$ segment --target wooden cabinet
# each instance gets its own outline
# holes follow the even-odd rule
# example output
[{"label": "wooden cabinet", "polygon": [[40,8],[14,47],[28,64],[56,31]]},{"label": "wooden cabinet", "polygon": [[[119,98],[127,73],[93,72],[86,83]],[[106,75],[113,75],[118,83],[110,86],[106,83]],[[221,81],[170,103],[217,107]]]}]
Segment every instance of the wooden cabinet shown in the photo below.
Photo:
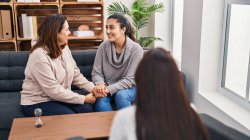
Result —
[{"label": "wooden cabinet", "polygon": [[[37,36],[37,30],[40,24],[44,19],[47,16],[51,14],[62,14],[67,16],[67,21],[68,21],[71,33],[69,37],[69,46],[71,50],[75,50],[96,49],[103,40],[104,38],[103,32],[104,22],[104,15],[103,11],[104,9],[103,0],[96,1],[90,2],[90,0],[86,2],[78,2],[75,0],[40,0],[40,2],[32,2],[29,0],[18,0],[20,1],[13,0],[9,1],[5,0],[1,0],[6,2],[0,2],[0,10],[9,10],[10,14],[10,20],[11,20],[9,24],[11,28],[11,33],[12,37],[8,39],[1,38],[1,29],[3,29],[3,24],[7,24],[7,21],[2,21],[0,32],[0,51],[4,50],[23,51],[30,50],[31,46],[31,40]],[[77,37],[73,35],[73,32],[77,30],[80,25],[87,25],[94,34],[90,37]]]}]

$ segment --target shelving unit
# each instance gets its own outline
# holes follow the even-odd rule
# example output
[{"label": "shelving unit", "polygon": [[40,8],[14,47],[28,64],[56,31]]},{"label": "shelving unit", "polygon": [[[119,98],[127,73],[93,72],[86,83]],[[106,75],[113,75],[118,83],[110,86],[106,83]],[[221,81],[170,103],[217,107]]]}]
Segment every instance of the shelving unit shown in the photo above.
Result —
[{"label": "shelving unit", "polygon": [[[59,12],[59,3],[57,2],[45,2],[41,3],[30,3],[28,4],[24,3],[20,3],[14,4],[16,14],[15,15],[16,27],[17,41],[18,51],[25,51],[30,50],[31,46],[31,42],[32,38],[36,38],[36,36],[31,36],[25,37],[23,31],[24,30],[22,26],[22,14],[24,14],[28,17],[32,17],[31,18],[35,17],[37,25],[36,30],[37,32],[37,28],[44,19],[47,16],[51,14],[58,14]],[[35,32],[36,31],[33,31],[31,32]],[[30,30],[28,29],[27,29],[25,30]],[[34,28],[32,29],[34,30]]]},{"label": "shelving unit", "polygon": [[[103,3],[101,2],[76,2],[67,0],[60,3],[60,7],[61,11],[62,14],[67,16],[67,20],[71,31],[76,31],[79,26],[82,25],[88,25],[90,29],[90,30],[94,31],[95,36],[91,37],[77,37],[73,36],[73,32],[71,32],[71,34],[69,38],[69,45],[71,49],[76,50],[86,49],[95,48],[101,43],[104,37],[103,34],[103,14],[104,16],[103,9]],[[83,44],[83,46],[82,46],[78,44]]]},{"label": "shelving unit", "polygon": [[[69,46],[71,50],[75,50],[96,49],[103,40],[104,39],[103,30],[104,22],[103,24],[104,15],[103,10],[104,6],[103,4],[103,0],[99,0],[98,2],[78,2],[75,0],[39,0],[42,2],[17,2],[16,0],[12,0],[8,2],[0,2],[0,10],[10,10],[11,14],[11,19],[12,19],[11,23],[12,31],[12,39],[6,40],[0,39],[0,51],[2,50],[25,51],[30,50],[31,46],[31,41],[36,35],[36,31],[40,24],[43,20],[45,16],[52,14],[57,14],[59,13],[67,16],[67,20],[69,24],[71,33],[68,39],[69,41]],[[91,37],[77,37],[73,36],[73,31],[76,31],[79,25],[88,25],[95,35]],[[22,20],[26,18],[30,18],[31,22],[30,23],[31,25],[34,17],[36,25],[33,22],[33,26],[27,29],[22,25],[27,23]],[[30,33],[27,37],[27,33],[23,32],[28,32]],[[30,32],[25,30],[32,30]]]}]

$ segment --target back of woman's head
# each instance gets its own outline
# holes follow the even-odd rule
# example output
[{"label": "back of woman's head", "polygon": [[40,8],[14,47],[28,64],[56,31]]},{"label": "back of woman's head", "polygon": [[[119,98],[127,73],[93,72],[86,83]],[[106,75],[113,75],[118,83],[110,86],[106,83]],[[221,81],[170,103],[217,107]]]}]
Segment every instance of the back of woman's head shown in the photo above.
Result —
[{"label": "back of woman's head", "polygon": [[57,15],[52,15],[45,17],[44,21],[41,24],[38,29],[38,38],[37,42],[34,46],[31,51],[32,52],[36,49],[40,47],[46,47],[45,49],[47,50],[49,54],[48,55],[52,58],[56,58],[61,55],[62,51],[61,51],[65,46],[66,44],[62,46],[59,46],[58,43],[58,34],[63,28],[66,18],[64,15],[56,14]]},{"label": "back of woman's head", "polygon": [[115,13],[111,15],[107,18],[110,19],[116,19],[120,24],[120,28],[124,28],[124,27],[126,28],[125,35],[127,35],[131,40],[136,41],[134,34],[135,33],[134,30],[129,21],[122,13]]},{"label": "back of woman's head", "polygon": [[139,65],[137,69],[135,78],[137,86],[137,92],[136,107],[137,105],[136,116],[137,136],[138,140],[148,140],[155,139],[153,140],[168,139],[174,140],[191,139],[189,140],[198,139],[206,139],[206,135],[205,130],[197,114],[193,110],[190,106],[187,97],[181,78],[180,73],[174,60],[171,56],[170,53],[161,48],[157,48],[151,50],[147,52]]}]

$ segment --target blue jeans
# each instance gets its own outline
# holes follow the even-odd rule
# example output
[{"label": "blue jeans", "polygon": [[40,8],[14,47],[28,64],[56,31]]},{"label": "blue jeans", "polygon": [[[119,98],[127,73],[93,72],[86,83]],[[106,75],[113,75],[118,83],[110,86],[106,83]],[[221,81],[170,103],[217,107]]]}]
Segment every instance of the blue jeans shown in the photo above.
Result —
[{"label": "blue jeans", "polygon": [[115,93],[111,96],[109,95],[105,97],[96,99],[95,110],[98,112],[113,111],[111,103],[114,99],[115,106],[117,110],[130,106],[135,101],[136,95],[136,89],[137,88],[133,87],[129,89],[124,89],[119,91]]},{"label": "blue jeans", "polygon": [[25,116],[32,117],[34,116],[34,110],[37,108],[41,108],[42,110],[42,116],[56,115],[71,114],[81,113],[94,112],[94,105],[90,104],[74,104],[66,103],[55,101],[47,101],[49,102],[45,102],[32,105],[21,105],[22,111],[23,112]]}]

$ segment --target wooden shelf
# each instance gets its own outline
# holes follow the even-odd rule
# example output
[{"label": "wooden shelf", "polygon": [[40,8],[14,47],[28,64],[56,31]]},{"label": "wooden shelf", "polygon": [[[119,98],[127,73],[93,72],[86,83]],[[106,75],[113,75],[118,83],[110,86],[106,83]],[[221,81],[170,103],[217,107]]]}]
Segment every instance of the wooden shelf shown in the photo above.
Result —
[{"label": "wooden shelf", "polygon": [[31,41],[33,39],[31,38],[17,38],[17,41]]},{"label": "wooden shelf", "polygon": [[10,39],[12,40],[0,40],[0,43],[6,43],[10,42],[11,43],[15,43],[17,41],[14,39]]},{"label": "wooden shelf", "polygon": [[78,37],[74,36],[70,36],[69,35],[68,40],[101,40],[104,38],[100,36],[86,37]]},{"label": "wooden shelf", "polygon": [[17,51],[16,47],[16,43],[14,42],[0,42],[0,51]]},{"label": "wooden shelf", "polygon": [[0,5],[8,5],[12,6],[12,2],[0,2]]},{"label": "wooden shelf", "polygon": [[97,49],[100,44],[101,44],[102,40],[89,40],[83,39],[85,40],[70,40],[68,41],[69,47],[71,50],[86,50],[93,49]]},{"label": "wooden shelf", "polygon": [[[66,16],[70,27],[70,32],[76,31],[80,25],[88,25],[93,32],[94,30],[95,36],[91,37],[76,37],[72,35],[68,38],[69,42],[69,46],[72,50],[85,49],[96,49],[103,40],[104,38],[103,33],[104,29],[104,15],[103,10],[104,7],[103,0],[100,0],[96,2],[77,2],[77,0],[39,0],[42,2],[17,2],[17,0],[11,0],[7,2],[0,2],[0,10],[5,10],[7,9],[11,11],[11,18],[12,34],[13,38],[10,40],[0,40],[0,47],[4,48],[0,50],[13,50],[18,51],[29,50],[31,47],[30,43],[33,37],[24,37],[23,34],[22,15],[26,15],[28,17],[36,18],[37,22],[36,21],[37,29],[45,17],[51,14],[62,14]],[[8,45],[5,47],[1,46],[3,45]]]},{"label": "wooden shelf", "polygon": [[30,3],[24,2],[15,2],[14,5],[17,6],[21,5],[26,6],[30,6],[39,5],[43,6],[50,5],[57,5],[60,3],[58,2],[28,2]]},{"label": "wooden shelf", "polygon": [[17,0],[13,0],[13,2],[17,4],[18,3],[44,3],[57,2],[59,3],[59,0],[40,0],[40,2],[18,2]]}]

